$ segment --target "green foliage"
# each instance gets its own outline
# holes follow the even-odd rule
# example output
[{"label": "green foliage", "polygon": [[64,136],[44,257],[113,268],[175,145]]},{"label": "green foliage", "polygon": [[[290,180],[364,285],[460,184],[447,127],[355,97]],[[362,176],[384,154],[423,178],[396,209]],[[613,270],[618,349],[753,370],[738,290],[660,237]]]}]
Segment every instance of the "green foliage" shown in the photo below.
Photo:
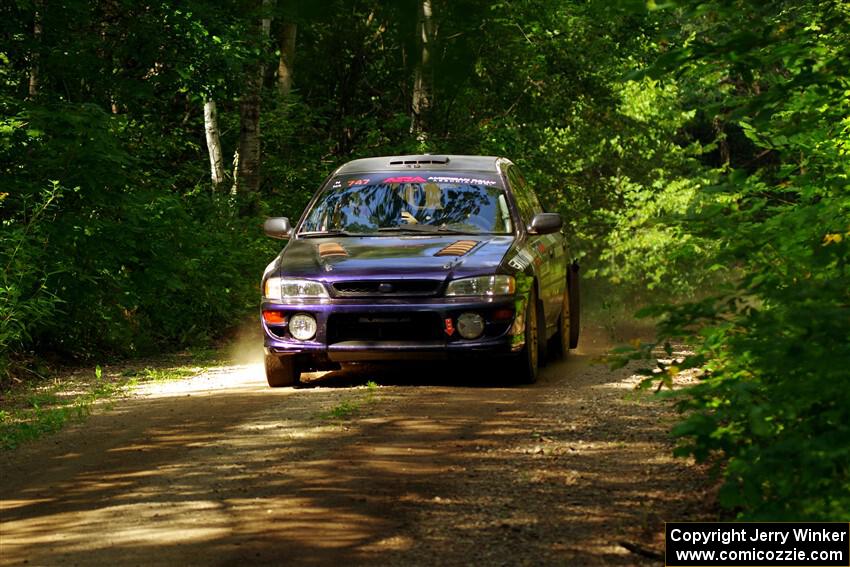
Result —
[{"label": "green foliage", "polygon": [[[230,18],[228,10],[195,2],[192,9],[122,5],[122,9],[79,0],[68,4],[47,4],[42,14],[45,33],[38,44],[27,43],[33,15],[27,2],[4,8],[1,30],[15,39],[0,59],[0,173],[4,180],[0,234],[3,273],[0,285],[0,379],[6,381],[11,360],[26,362],[36,353],[79,359],[110,354],[135,354],[205,342],[232,329],[256,304],[256,279],[274,248],[261,237],[260,219],[238,217],[229,198],[213,194],[199,182],[207,176],[202,144],[203,123],[199,104],[203,94],[237,97],[239,93],[233,71],[253,57],[238,40],[245,21]],[[20,85],[25,85],[33,51],[38,51],[38,95],[25,97]]]},{"label": "green foliage", "polygon": [[70,392],[68,388],[56,381],[16,391],[14,397],[4,400],[10,409],[0,410],[0,449],[13,449],[25,442],[60,430],[68,423],[82,420],[90,414],[95,403],[114,397],[124,390],[120,385],[103,377],[101,366],[96,366],[94,379],[85,383],[75,392]]},{"label": "green foliage", "polygon": [[[4,274],[4,282],[16,281],[9,302],[8,321],[27,322],[18,331],[32,345],[83,358],[100,353],[145,353],[167,343],[171,348],[204,341],[236,324],[233,318],[248,311],[254,300],[256,282],[245,278],[246,273],[259,273],[269,248],[260,238],[256,220],[235,217],[228,202],[192,187],[182,195],[163,189],[149,171],[135,169],[143,162],[131,154],[127,118],[110,116],[95,107],[63,105],[52,108],[28,108],[15,116],[16,125],[6,130],[3,156],[7,178],[16,190],[2,203],[28,224],[12,221],[3,225],[3,241],[18,242]],[[48,196],[52,214],[48,220],[38,207],[39,187],[60,174],[77,187],[71,192],[55,183]],[[17,154],[28,151],[27,169],[15,166]],[[57,332],[59,320],[74,321]],[[61,190],[61,208],[53,203]]]},{"label": "green foliage", "polygon": [[348,400],[343,400],[326,412],[322,413],[320,417],[326,420],[334,419],[340,421],[348,419],[354,415],[360,408],[360,404],[354,401]]},{"label": "green foliage", "polygon": [[374,381],[370,380],[365,385],[365,393],[344,399],[326,411],[319,414],[317,417],[324,420],[334,420],[338,422],[349,420],[358,415],[364,407],[374,403],[378,400],[378,386]]},{"label": "green foliage", "polygon": [[[192,0],[179,5],[70,1],[42,3],[42,35],[36,35],[33,2],[6,3],[0,13],[0,174],[4,182],[0,195],[0,377],[37,355],[86,358],[112,353],[134,354],[204,342],[223,333],[256,305],[256,279],[277,248],[261,239],[259,218],[239,216],[245,198],[261,213],[297,217],[318,184],[336,165],[353,157],[421,151],[505,155],[518,161],[547,206],[564,214],[572,253],[594,281],[602,313],[620,313],[616,301],[667,300],[646,312],[661,322],[661,340],[688,340],[699,349],[677,368],[700,367],[705,378],[680,404],[688,416],[677,429],[682,452],[723,464],[722,502],[742,517],[767,519],[834,518],[850,516],[850,374],[850,289],[847,256],[850,243],[850,62],[848,58],[850,7],[840,0],[686,1],[679,3],[434,0],[437,41],[431,52],[434,96],[424,141],[410,134],[411,81],[418,53],[415,3],[333,0],[329,2],[228,3]],[[260,195],[232,197],[209,187],[202,102],[216,100],[226,170],[239,143],[241,98],[246,75],[263,64],[266,70],[260,116],[264,158]],[[284,20],[298,25],[294,92],[284,98],[274,89],[277,29]],[[669,366],[647,377],[670,385],[677,369]],[[269,41],[257,33],[259,16],[273,17]],[[341,419],[357,408],[350,405],[338,408]],[[652,352],[648,344],[628,356]]]},{"label": "green foliage", "polygon": [[199,367],[183,367],[161,368],[152,368],[148,367],[140,370],[126,372],[123,376],[132,377],[131,384],[147,382],[166,382],[183,379],[197,374],[200,369]]},{"label": "green foliage", "polygon": [[[62,189],[56,182],[49,189],[34,197],[36,201],[32,204],[23,203],[23,211],[9,211],[9,218],[0,224],[0,263],[4,267],[0,275],[0,386],[4,381],[11,362],[10,353],[21,353],[32,338],[32,331],[50,322],[60,299],[46,287],[49,276],[49,262],[48,237],[43,227],[55,211]],[[0,206],[4,212],[9,205],[8,194],[4,193],[0,195]]]},{"label": "green foliage", "polygon": [[25,382],[3,393],[3,408],[0,412],[0,449],[14,449],[23,443],[60,430],[69,423],[83,421],[94,409],[97,403],[106,403],[124,395],[140,384],[151,382],[164,382],[185,379],[199,374],[208,368],[222,363],[220,350],[204,348],[156,358],[151,366],[140,368],[128,368],[120,372],[106,373],[98,364],[92,373],[85,373],[46,380]]},{"label": "green foliage", "polygon": [[[624,81],[619,92],[619,128],[611,127],[604,130],[617,132],[615,136],[596,140],[593,152],[576,161],[575,172],[579,173],[593,163],[602,164],[619,161],[615,174],[604,182],[610,199],[588,211],[582,236],[590,241],[597,237],[600,227],[607,227],[600,249],[596,250],[597,260],[587,275],[602,277],[613,283],[635,290],[662,290],[669,294],[687,294],[712,283],[711,273],[703,270],[701,264],[717,244],[710,239],[700,238],[683,227],[667,221],[670,216],[693,214],[700,185],[706,183],[706,174],[697,160],[704,150],[701,145],[683,133],[696,112],[681,110],[679,90],[672,81],[663,85],[656,80]],[[559,133],[554,142],[557,148],[589,147],[565,133]]]},{"label": "green foliage", "polygon": [[[728,154],[725,166],[712,184],[701,184],[690,212],[675,224],[686,235],[716,243],[708,264],[730,272],[728,283],[711,289],[700,302],[656,307],[652,313],[663,318],[661,333],[667,337],[688,337],[700,345],[695,362],[705,369],[704,380],[680,403],[688,417],[673,431],[682,441],[678,452],[725,463],[720,502],[746,519],[850,519],[850,298],[848,251],[850,232],[850,158],[848,54],[850,11],[841,2],[704,3],[692,3],[678,11],[693,34],[660,58],[650,73],[660,76],[676,68],[695,85],[728,85],[692,94],[703,96],[707,110],[717,113],[725,131],[742,133],[752,150],[742,155]],[[718,145],[729,140],[720,135]]]}]

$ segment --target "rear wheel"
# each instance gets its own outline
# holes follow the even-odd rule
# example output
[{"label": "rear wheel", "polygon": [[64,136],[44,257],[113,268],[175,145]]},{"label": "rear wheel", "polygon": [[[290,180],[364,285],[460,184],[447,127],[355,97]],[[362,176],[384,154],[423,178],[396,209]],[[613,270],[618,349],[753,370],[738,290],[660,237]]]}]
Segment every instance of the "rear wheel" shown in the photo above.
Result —
[{"label": "rear wheel", "polygon": [[565,358],[571,346],[571,327],[570,298],[569,286],[567,286],[563,295],[561,309],[558,321],[558,328],[555,334],[550,340],[550,350],[559,358]]},{"label": "rear wheel", "polygon": [[517,381],[524,383],[532,383],[536,382],[539,372],[539,364],[540,350],[538,316],[537,298],[535,290],[533,288],[529,295],[525,310],[525,323],[524,327],[525,339],[525,344],[522,350],[517,357],[515,365],[515,370],[517,377]]},{"label": "rear wheel", "polygon": [[568,279],[569,311],[570,322],[569,327],[569,348],[575,348],[578,346],[580,329],[580,296],[579,273],[579,267],[578,263],[574,262],[569,266]]},{"label": "rear wheel", "polygon": [[300,385],[300,371],[293,356],[278,356],[270,354],[265,354],[265,370],[267,381],[270,387],[282,387]]}]

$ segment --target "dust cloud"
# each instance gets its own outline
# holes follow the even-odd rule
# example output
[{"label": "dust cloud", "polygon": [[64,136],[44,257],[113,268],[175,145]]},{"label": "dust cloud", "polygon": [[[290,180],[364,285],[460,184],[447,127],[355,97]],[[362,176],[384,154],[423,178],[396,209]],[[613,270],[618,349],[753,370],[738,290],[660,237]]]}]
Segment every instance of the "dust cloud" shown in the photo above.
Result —
[{"label": "dust cloud", "polygon": [[241,324],[234,332],[227,348],[227,356],[233,365],[262,365],[263,361],[263,336],[260,322],[257,317],[252,317]]}]

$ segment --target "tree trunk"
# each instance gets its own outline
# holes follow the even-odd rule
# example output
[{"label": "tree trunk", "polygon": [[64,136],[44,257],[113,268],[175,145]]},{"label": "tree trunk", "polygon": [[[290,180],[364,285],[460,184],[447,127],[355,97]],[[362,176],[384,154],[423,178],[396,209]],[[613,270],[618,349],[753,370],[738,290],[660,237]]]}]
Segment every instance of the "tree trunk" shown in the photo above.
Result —
[{"label": "tree trunk", "polygon": [[282,97],[288,95],[292,90],[297,24],[285,22],[281,24],[278,35],[280,55],[279,59],[277,83],[278,92]]},{"label": "tree trunk", "polygon": [[[244,84],[244,91],[240,103],[240,136],[238,148],[238,155],[235,159],[236,165],[236,172],[231,194],[235,195],[242,192],[246,197],[246,210],[250,211],[255,206],[261,180],[260,174],[261,148],[260,129],[261,95],[265,67],[261,60],[247,68]],[[258,29],[257,40],[261,45],[265,43],[269,35],[271,20],[265,17],[260,20]],[[264,13],[271,4],[271,0],[263,0]]]},{"label": "tree trunk", "polygon": [[243,193],[255,193],[259,191],[260,181],[260,114],[262,73],[255,71],[254,76],[246,77],[245,86],[245,92],[241,98],[239,107],[240,115],[240,135],[238,149],[238,159],[236,163],[236,172],[232,194]]},{"label": "tree trunk", "polygon": [[39,85],[39,73],[40,55],[43,27],[44,0],[35,0],[34,3],[33,38],[34,48],[31,55],[31,64],[29,76],[28,91],[29,98],[37,97]]},{"label": "tree trunk", "polygon": [[216,104],[214,100],[210,98],[205,100],[204,107],[204,117],[206,140],[210,163],[211,179],[213,186],[216,191],[224,180],[224,171],[221,145],[219,129],[217,117]]},{"label": "tree trunk", "polygon": [[433,75],[431,67],[431,53],[434,41],[434,32],[432,8],[432,0],[420,0],[418,6],[417,29],[417,38],[419,45],[419,57],[415,69],[412,99],[412,109],[411,132],[421,143],[428,139],[428,120],[433,100]]}]

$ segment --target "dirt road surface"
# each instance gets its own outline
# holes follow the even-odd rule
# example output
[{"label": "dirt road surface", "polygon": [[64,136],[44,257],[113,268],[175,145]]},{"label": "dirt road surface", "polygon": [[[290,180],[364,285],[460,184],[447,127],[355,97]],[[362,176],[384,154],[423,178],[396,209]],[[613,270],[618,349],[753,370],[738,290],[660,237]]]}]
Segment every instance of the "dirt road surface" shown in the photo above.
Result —
[{"label": "dirt road surface", "polygon": [[424,366],[365,368],[332,373],[316,388],[269,390],[259,364],[222,367],[182,381],[149,385],[77,426],[0,456],[0,565],[12,565],[658,565],[661,561],[629,550],[662,551],[664,520],[702,519],[707,514],[706,481],[700,470],[672,457],[667,432],[675,415],[669,405],[634,396],[635,376],[594,363],[595,353],[579,351],[564,361],[547,365],[537,385],[519,387],[493,384],[480,367]]}]

